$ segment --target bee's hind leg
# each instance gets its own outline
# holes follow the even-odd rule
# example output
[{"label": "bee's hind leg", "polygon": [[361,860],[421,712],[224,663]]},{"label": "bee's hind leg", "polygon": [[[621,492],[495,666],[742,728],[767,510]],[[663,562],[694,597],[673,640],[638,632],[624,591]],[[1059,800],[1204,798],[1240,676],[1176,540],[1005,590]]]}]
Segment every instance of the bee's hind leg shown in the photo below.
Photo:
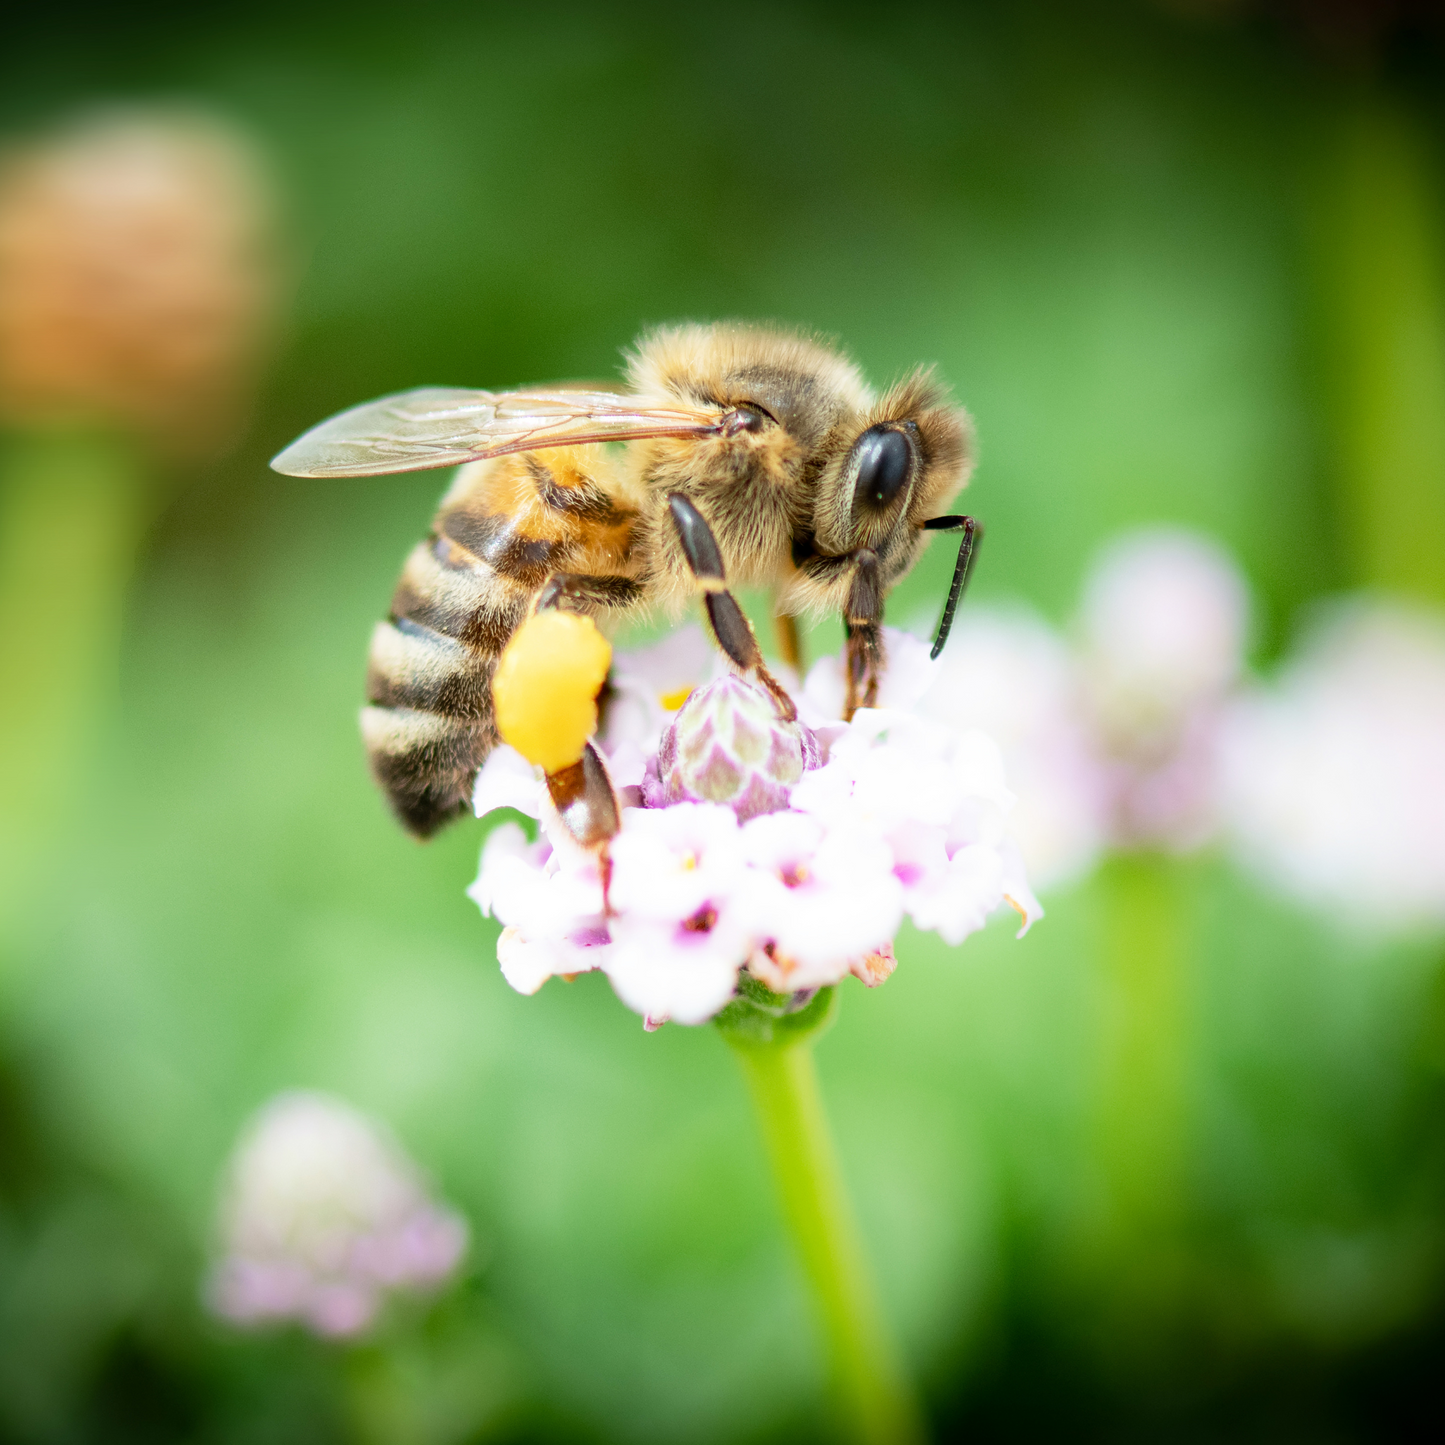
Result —
[{"label": "bee's hind leg", "polygon": [[611,872],[609,845],[620,829],[620,804],[605,766],[594,744],[589,741],[585,746],[582,758],[575,764],[546,776],[548,792],[558,818],[566,832],[580,847],[596,856],[601,877],[604,911],[608,911],[608,894]]},{"label": "bee's hind leg", "polygon": [[791,698],[766,667],[752,627],[736,600],[727,589],[725,572],[717,542],[706,520],[690,500],[678,493],[668,495],[669,510],[687,563],[704,594],[710,624],[720,648],[740,670],[753,676],[772,696],[781,718],[788,723],[796,719],[796,708]]},{"label": "bee's hind leg", "polygon": [[[598,855],[605,903],[610,874],[607,844],[619,830],[621,806],[596,746],[589,741],[580,762],[547,777],[548,791],[562,826],[581,847]],[[637,582],[624,576],[554,573],[539,593],[533,610],[559,609],[588,615],[613,609],[625,609],[638,601],[643,591]],[[610,683],[604,679],[599,704],[607,694]]]}]

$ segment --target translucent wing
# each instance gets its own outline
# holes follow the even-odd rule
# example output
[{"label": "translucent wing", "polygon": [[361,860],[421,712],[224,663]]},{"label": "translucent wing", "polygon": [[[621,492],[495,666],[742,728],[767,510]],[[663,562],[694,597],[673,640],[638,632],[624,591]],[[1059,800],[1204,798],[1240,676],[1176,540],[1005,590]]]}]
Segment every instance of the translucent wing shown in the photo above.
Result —
[{"label": "translucent wing", "polygon": [[424,387],[357,406],[314,427],[271,460],[272,469],[292,476],[339,477],[397,473],[449,466],[503,454],[600,441],[616,441],[665,436],[703,435],[722,431],[724,413],[721,408],[651,407],[634,397],[603,391],[562,389],[501,392]]}]

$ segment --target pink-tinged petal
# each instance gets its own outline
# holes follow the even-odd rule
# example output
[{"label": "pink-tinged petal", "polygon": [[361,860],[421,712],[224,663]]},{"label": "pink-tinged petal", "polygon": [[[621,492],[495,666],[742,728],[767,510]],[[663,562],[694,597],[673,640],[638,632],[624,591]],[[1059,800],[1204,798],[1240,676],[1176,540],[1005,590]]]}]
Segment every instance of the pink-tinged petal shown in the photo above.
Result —
[{"label": "pink-tinged petal", "polygon": [[615,941],[604,967],[621,1001],[648,1019],[666,1018],[685,1025],[703,1023],[726,1004],[735,991],[737,974],[749,951],[747,935],[727,915],[704,909],[694,919],[672,925],[635,918],[613,920]]},{"label": "pink-tinged petal", "polygon": [[512,808],[534,818],[540,817],[545,788],[539,770],[508,745],[500,744],[491,752],[478,775],[474,790],[473,805],[475,813],[479,818],[499,808]]},{"label": "pink-tinged petal", "polygon": [[611,844],[612,873],[608,899],[616,911],[662,922],[678,923],[691,916],[706,903],[720,904],[730,898],[742,873],[743,859],[737,819],[730,809],[708,804],[684,804],[662,809],[626,810],[622,830]]},{"label": "pink-tinged petal", "polygon": [[946,828],[921,822],[903,823],[889,832],[887,839],[893,858],[893,872],[906,891],[925,886],[944,872],[950,862],[945,845],[948,835]]},{"label": "pink-tinged petal", "polygon": [[505,823],[493,829],[483,847],[478,878],[465,890],[486,916],[493,916],[499,899],[504,898],[520,876],[526,887],[529,875],[536,874],[539,880],[544,876],[544,866],[550,854],[549,846],[530,843],[522,828],[514,823]]},{"label": "pink-tinged petal", "polygon": [[918,927],[937,931],[950,945],[956,945],[984,926],[990,914],[1004,902],[1004,866],[998,849],[982,844],[961,848],[951,859],[947,871],[927,886],[913,890],[908,899],[908,912]]}]

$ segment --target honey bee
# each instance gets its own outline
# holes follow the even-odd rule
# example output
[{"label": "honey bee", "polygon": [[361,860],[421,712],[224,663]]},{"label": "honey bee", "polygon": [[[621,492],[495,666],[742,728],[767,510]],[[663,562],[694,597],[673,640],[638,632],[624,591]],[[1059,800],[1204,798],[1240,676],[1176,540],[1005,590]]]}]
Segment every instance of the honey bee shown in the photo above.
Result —
[{"label": "honey bee", "polygon": [[[792,701],[768,672],[748,621],[728,590],[728,581],[771,589],[786,660],[797,666],[795,616],[841,612],[846,630],[847,715],[876,701],[883,654],[884,596],[914,565],[930,531],[960,531],[962,543],[932,655],[944,644],[981,530],[972,517],[940,514],[969,477],[973,449],[971,420],[924,369],[877,396],[847,357],[809,336],[746,324],[674,326],[645,335],[631,354],[622,390],[531,388],[503,392],[424,388],[362,405],[318,425],[273,459],[275,470],[300,477],[347,477],[463,465],[436,514],[431,533],[408,556],[386,620],[373,633],[362,729],[374,773],[402,824],[422,838],[467,809],[479,768],[498,741],[491,685],[499,656],[528,616],[553,607],[614,624],[656,606],[675,616],[701,589],[714,636],[731,663],[769,688],[783,717],[794,716]],[[589,743],[580,762],[547,775],[551,797],[566,825],[585,846],[604,847],[619,818],[605,768]]]}]

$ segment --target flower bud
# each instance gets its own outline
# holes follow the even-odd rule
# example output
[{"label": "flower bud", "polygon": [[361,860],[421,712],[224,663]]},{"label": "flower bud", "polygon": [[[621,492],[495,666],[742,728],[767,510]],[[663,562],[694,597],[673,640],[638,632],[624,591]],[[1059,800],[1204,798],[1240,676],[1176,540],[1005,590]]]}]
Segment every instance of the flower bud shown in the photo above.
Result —
[{"label": "flower bud", "polygon": [[685,801],[717,803],[732,808],[741,820],[787,808],[792,786],[821,759],[814,734],[799,722],[780,720],[774,700],[762,689],[740,677],[727,675],[694,692],[663,736],[657,760],[658,803],[669,804]]}]

